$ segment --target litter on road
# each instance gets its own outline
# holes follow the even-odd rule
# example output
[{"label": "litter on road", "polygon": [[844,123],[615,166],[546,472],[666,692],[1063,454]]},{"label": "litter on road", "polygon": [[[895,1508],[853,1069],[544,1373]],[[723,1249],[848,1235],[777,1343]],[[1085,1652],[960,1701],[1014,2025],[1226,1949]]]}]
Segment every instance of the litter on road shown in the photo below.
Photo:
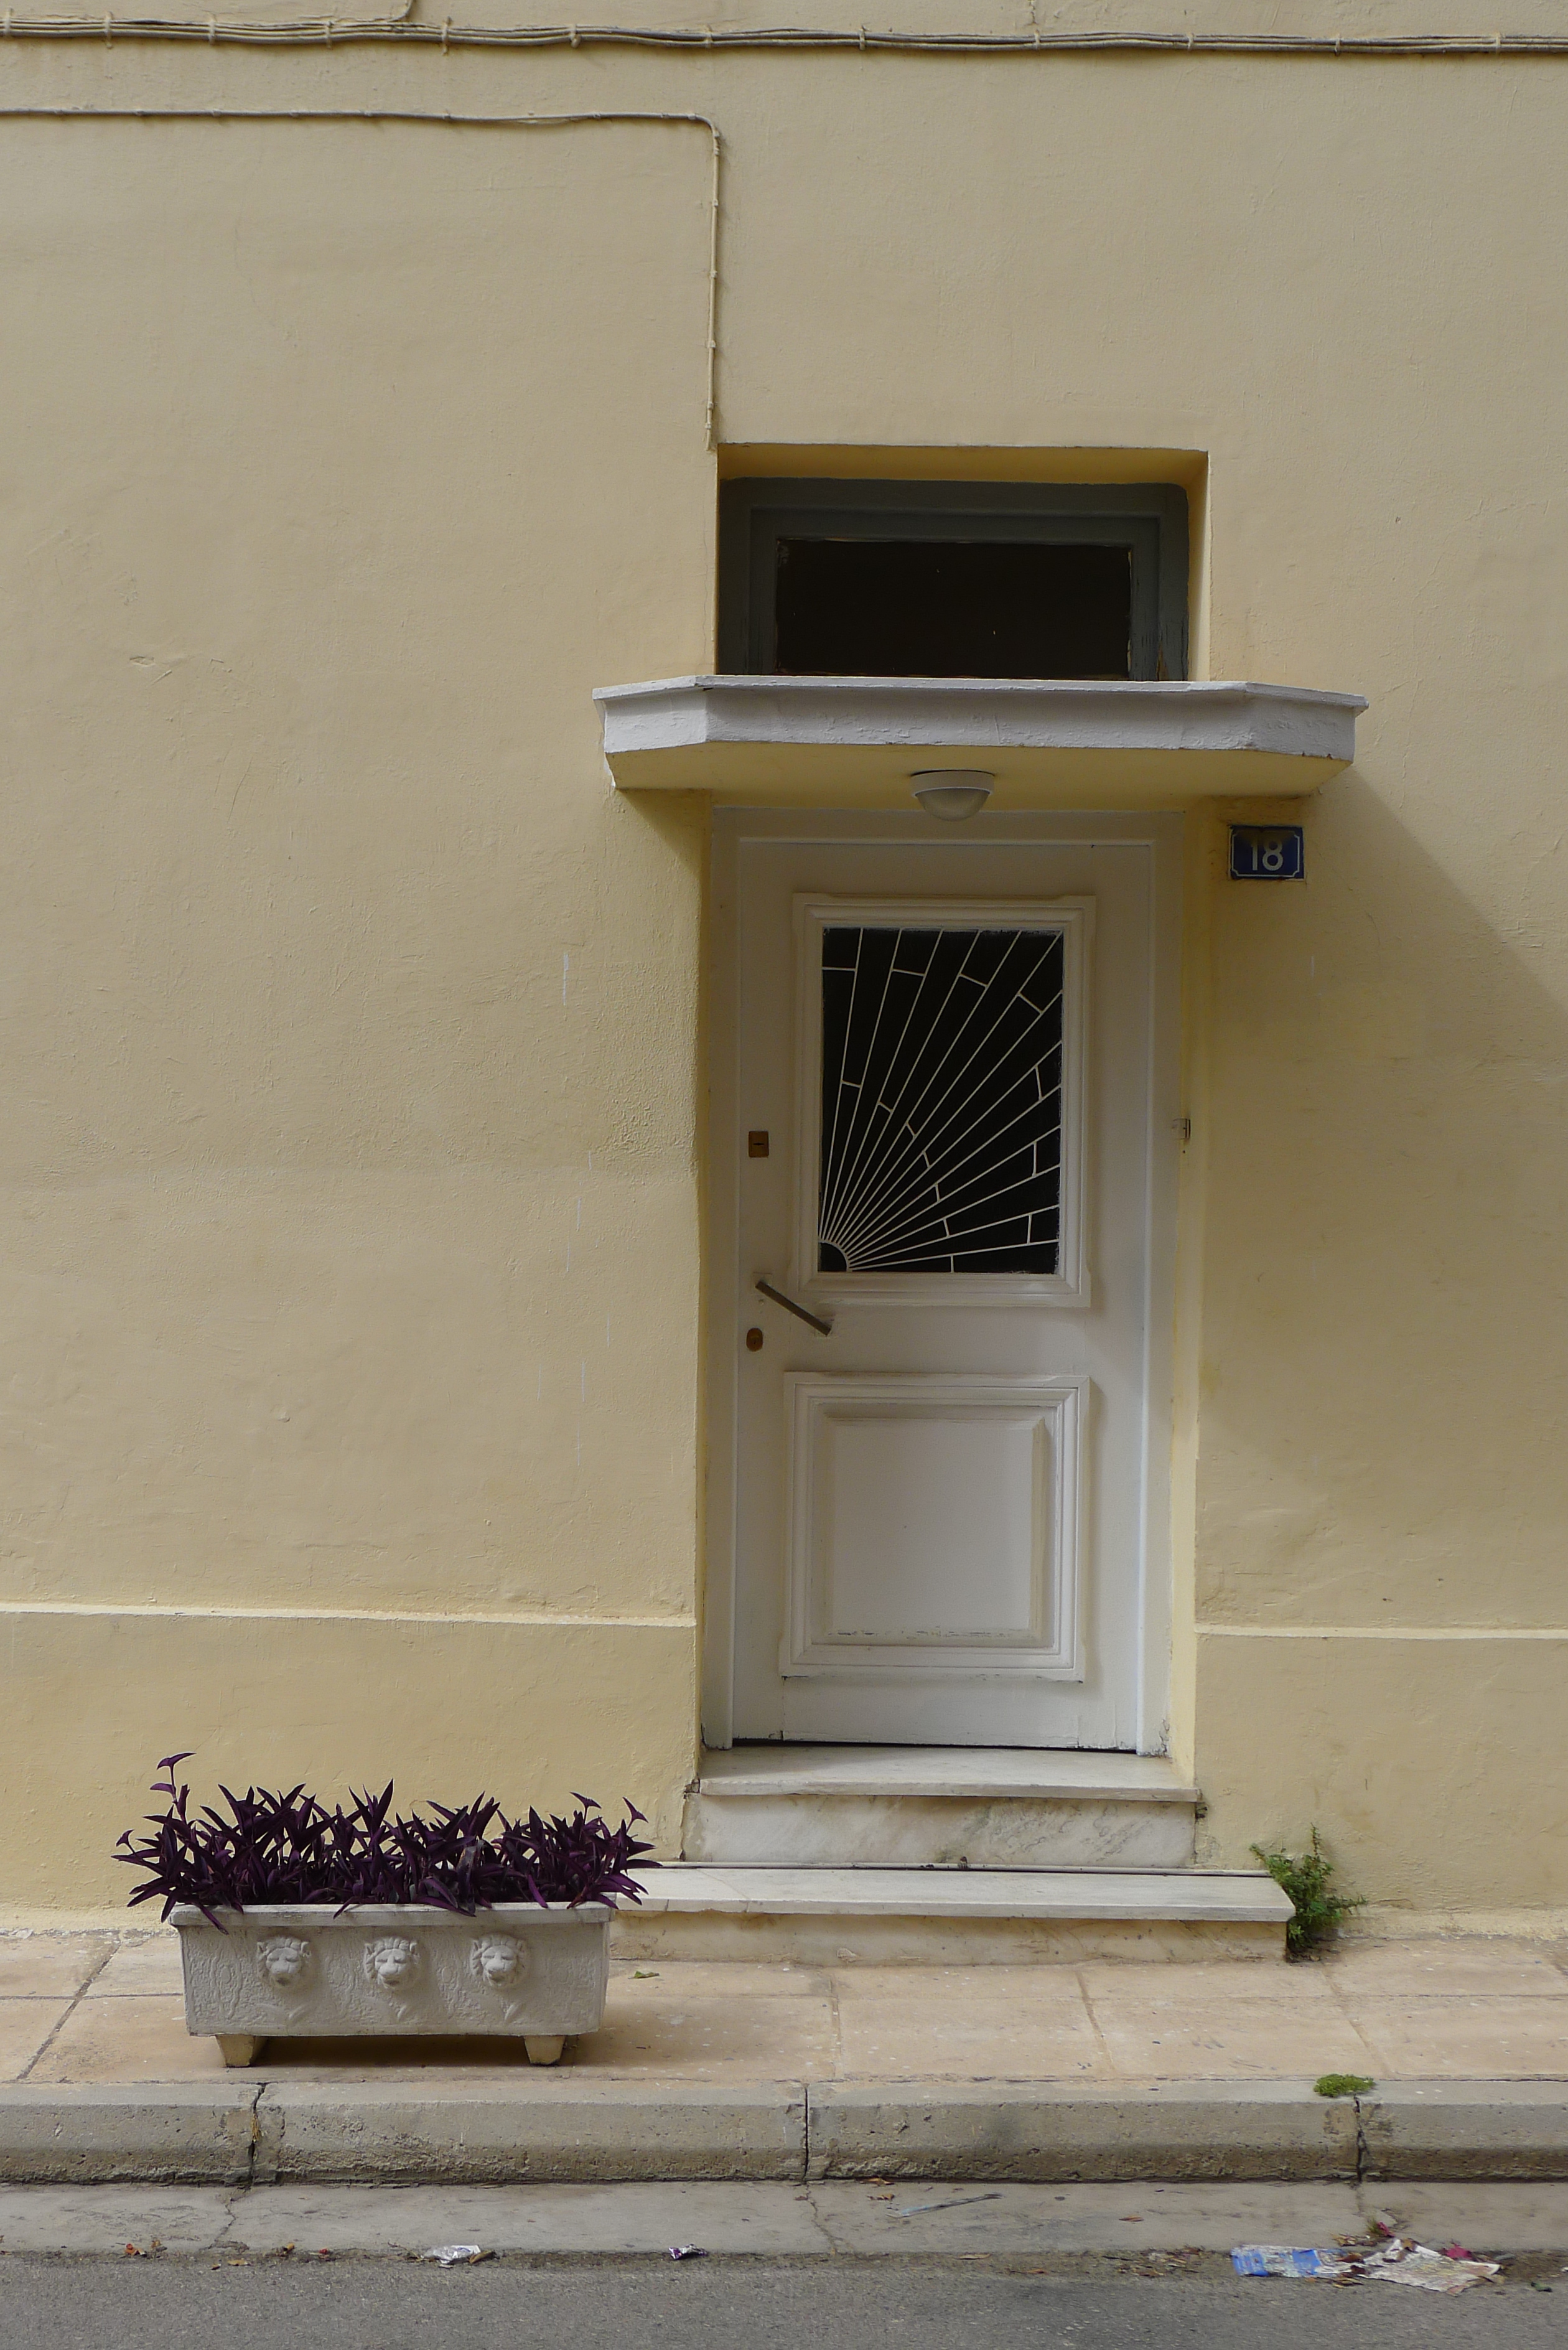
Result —
[{"label": "litter on road", "polygon": [[1321,2279],[1334,2282],[1390,2282],[1452,2294],[1499,2275],[1499,2264],[1460,2254],[1458,2246],[1450,2252],[1436,2251],[1407,2238],[1396,2237],[1368,2247],[1296,2248],[1271,2245],[1244,2246],[1231,2250],[1232,2263],[1239,2275]]},{"label": "litter on road", "polygon": [[463,2264],[472,2264],[494,2256],[476,2244],[450,2244],[431,2248],[415,2256],[420,2262],[437,2263],[444,2267]]},{"label": "litter on road", "polygon": [[679,2262],[691,2259],[701,2259],[708,2256],[706,2250],[695,2245],[681,2245],[669,2247],[669,2256],[671,2260]]},{"label": "litter on road", "polygon": [[959,2208],[992,2199],[1000,2199],[1002,2189],[985,2191],[981,2194],[932,2201],[899,2208],[888,2216],[902,2219],[928,2212]]}]

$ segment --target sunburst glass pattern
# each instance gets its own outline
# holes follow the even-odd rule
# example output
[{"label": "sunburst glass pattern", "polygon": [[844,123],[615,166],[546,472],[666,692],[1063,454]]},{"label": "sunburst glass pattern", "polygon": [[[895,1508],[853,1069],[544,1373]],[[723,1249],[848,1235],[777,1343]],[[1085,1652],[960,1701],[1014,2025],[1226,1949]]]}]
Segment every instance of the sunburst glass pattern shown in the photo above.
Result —
[{"label": "sunburst glass pattern", "polygon": [[823,931],[823,1045],[818,1266],[823,1273],[969,1273],[1050,1275],[1059,1269],[1064,946],[1059,930],[843,928]]}]

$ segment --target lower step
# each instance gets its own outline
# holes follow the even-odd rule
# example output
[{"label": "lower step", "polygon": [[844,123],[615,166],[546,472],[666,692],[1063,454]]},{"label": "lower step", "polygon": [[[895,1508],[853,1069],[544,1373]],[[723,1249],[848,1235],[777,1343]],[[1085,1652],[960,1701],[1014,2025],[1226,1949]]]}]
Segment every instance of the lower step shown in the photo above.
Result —
[{"label": "lower step", "polygon": [[791,1960],[805,1965],[1075,1962],[1087,1960],[1226,1957],[1282,1960],[1284,1927],[1293,1912],[1287,1896],[1262,1872],[1001,1870],[725,1866],[678,1863],[638,1872],[646,1889],[641,1907],[620,1909],[612,1929],[612,1954],[626,1959]]}]

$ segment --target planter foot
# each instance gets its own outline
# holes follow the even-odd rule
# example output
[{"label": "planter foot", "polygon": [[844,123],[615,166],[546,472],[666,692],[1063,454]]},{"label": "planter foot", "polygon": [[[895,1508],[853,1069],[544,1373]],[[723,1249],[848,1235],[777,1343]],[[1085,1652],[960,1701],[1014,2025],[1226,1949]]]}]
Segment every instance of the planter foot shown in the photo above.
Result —
[{"label": "planter foot", "polygon": [[266,2043],[265,2037],[244,2033],[215,2034],[225,2066],[232,2067],[248,2066],[256,2061]]},{"label": "planter foot", "polygon": [[535,2065],[553,2065],[560,2060],[565,2045],[565,2036],[524,2035],[524,2044],[529,2063]]}]

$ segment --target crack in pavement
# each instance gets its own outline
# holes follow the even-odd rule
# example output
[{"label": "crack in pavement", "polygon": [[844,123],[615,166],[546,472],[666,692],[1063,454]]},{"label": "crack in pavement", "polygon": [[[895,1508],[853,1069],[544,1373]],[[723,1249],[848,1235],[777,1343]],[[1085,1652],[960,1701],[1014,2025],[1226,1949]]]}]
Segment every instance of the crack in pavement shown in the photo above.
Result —
[{"label": "crack in pavement", "polygon": [[16,2077],[20,2083],[28,2080],[34,2070],[54,2045],[81,2002],[120,1945],[116,1937],[106,1937],[104,1947],[98,1960],[28,2063]]},{"label": "crack in pavement", "polygon": [[809,2183],[803,2189],[795,2189],[797,2199],[807,2203],[814,2223],[822,2236],[830,2255],[838,2256],[847,2251],[848,2247],[835,2232],[821,2207],[815,2184]]}]

